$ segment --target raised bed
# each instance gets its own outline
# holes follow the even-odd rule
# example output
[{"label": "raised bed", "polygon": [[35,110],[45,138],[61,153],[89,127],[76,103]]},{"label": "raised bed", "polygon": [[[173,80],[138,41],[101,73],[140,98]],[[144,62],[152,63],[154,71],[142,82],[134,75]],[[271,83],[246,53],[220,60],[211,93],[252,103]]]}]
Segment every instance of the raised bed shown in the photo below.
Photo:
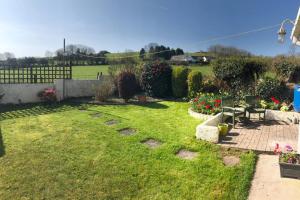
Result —
[{"label": "raised bed", "polygon": [[[295,164],[291,163],[282,162],[279,156],[280,173],[281,177],[285,177],[294,178],[300,179],[300,164],[298,163]],[[300,155],[298,153],[297,157],[299,158]]]}]

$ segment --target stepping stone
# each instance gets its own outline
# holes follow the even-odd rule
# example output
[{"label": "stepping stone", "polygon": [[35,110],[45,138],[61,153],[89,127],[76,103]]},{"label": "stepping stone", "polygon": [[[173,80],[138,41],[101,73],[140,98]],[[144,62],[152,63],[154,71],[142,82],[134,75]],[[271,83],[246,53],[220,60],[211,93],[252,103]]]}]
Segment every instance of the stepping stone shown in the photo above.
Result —
[{"label": "stepping stone", "polygon": [[116,120],[109,120],[105,122],[105,124],[110,126],[113,125],[117,124],[120,122]]},{"label": "stepping stone", "polygon": [[102,114],[100,113],[94,113],[89,115],[94,118],[98,118],[101,117]]},{"label": "stepping stone", "polygon": [[235,166],[239,164],[240,162],[240,158],[235,156],[226,156],[224,157],[223,158],[223,162],[225,166]]},{"label": "stepping stone", "polygon": [[118,130],[120,134],[125,135],[133,135],[136,131],[134,129],[130,128],[126,128]]},{"label": "stepping stone", "polygon": [[148,146],[149,148],[154,149],[158,147],[162,144],[160,141],[153,139],[148,139],[148,140],[141,142],[144,144]]},{"label": "stepping stone", "polygon": [[190,160],[194,159],[197,155],[198,157],[198,153],[196,152],[190,151],[186,149],[182,149],[178,151],[176,155],[177,156],[183,159]]}]

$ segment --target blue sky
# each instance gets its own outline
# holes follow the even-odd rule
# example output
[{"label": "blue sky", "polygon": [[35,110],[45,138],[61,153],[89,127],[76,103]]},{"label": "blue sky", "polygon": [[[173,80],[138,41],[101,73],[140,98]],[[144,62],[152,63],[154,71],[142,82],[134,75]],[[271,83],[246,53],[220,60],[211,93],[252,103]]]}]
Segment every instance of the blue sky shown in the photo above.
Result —
[{"label": "blue sky", "polygon": [[[287,24],[288,37],[284,45],[277,43],[277,28],[263,32],[253,33],[239,37],[223,40],[218,40],[204,43],[200,41],[216,37],[229,35],[263,27],[279,24],[285,18],[295,19],[300,4],[300,0],[253,0],[249,1],[233,0],[47,0],[0,0],[0,53],[6,51],[13,52],[17,57],[28,56],[43,56],[46,50],[54,51],[62,46],[62,41],[65,36],[67,43],[84,44],[93,47],[96,51],[107,50],[114,52],[121,52],[127,49],[138,50],[150,42],[154,42],[172,47],[180,47],[187,51],[193,51],[206,50],[209,45],[216,44],[231,45],[248,50],[253,53],[260,55],[274,55],[289,52],[290,43],[289,36],[292,26]],[[300,51],[298,46],[296,52]]]}]

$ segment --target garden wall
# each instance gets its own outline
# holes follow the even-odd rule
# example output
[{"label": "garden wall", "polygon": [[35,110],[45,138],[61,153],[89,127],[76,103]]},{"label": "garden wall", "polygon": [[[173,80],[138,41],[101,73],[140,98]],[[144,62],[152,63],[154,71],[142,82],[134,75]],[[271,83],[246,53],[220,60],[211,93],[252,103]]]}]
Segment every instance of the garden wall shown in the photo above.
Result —
[{"label": "garden wall", "polygon": [[10,104],[29,103],[33,103],[38,102],[41,100],[40,99],[37,95],[38,92],[50,87],[54,87],[54,84],[49,83],[51,84],[2,84],[0,87],[2,88],[1,93],[3,90],[4,95],[2,101],[1,99],[1,104]]},{"label": "garden wall", "polygon": [[8,104],[31,103],[35,103],[41,101],[37,94],[41,91],[47,88],[54,87],[57,92],[57,98],[59,101],[65,99],[75,97],[85,97],[94,96],[95,92],[95,87],[100,86],[103,80],[55,80],[53,84],[49,83],[39,84],[4,84],[0,85],[1,88],[4,94],[4,96],[0,103],[3,104]]}]

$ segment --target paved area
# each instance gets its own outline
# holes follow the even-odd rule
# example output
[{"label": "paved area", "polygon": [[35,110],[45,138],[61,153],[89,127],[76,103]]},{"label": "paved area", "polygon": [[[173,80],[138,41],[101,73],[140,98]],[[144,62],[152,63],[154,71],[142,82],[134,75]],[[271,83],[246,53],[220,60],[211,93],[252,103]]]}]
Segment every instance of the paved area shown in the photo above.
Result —
[{"label": "paved area", "polygon": [[230,131],[226,137],[222,139],[223,140],[219,143],[223,146],[244,149],[250,149],[263,152],[272,152],[274,149],[277,142],[282,148],[287,144],[292,145],[293,149],[297,150],[298,136],[298,125],[288,124],[284,122],[274,121],[265,121],[267,122],[259,121],[254,121],[246,121],[237,123],[235,128],[230,130]]},{"label": "paved area", "polygon": [[286,178],[280,178],[280,171],[278,161],[278,156],[274,155],[267,155],[261,154],[259,157],[258,162],[256,166],[256,170],[250,191],[249,196],[249,200],[283,200],[281,199],[288,200],[300,200],[300,180],[296,179]]}]

